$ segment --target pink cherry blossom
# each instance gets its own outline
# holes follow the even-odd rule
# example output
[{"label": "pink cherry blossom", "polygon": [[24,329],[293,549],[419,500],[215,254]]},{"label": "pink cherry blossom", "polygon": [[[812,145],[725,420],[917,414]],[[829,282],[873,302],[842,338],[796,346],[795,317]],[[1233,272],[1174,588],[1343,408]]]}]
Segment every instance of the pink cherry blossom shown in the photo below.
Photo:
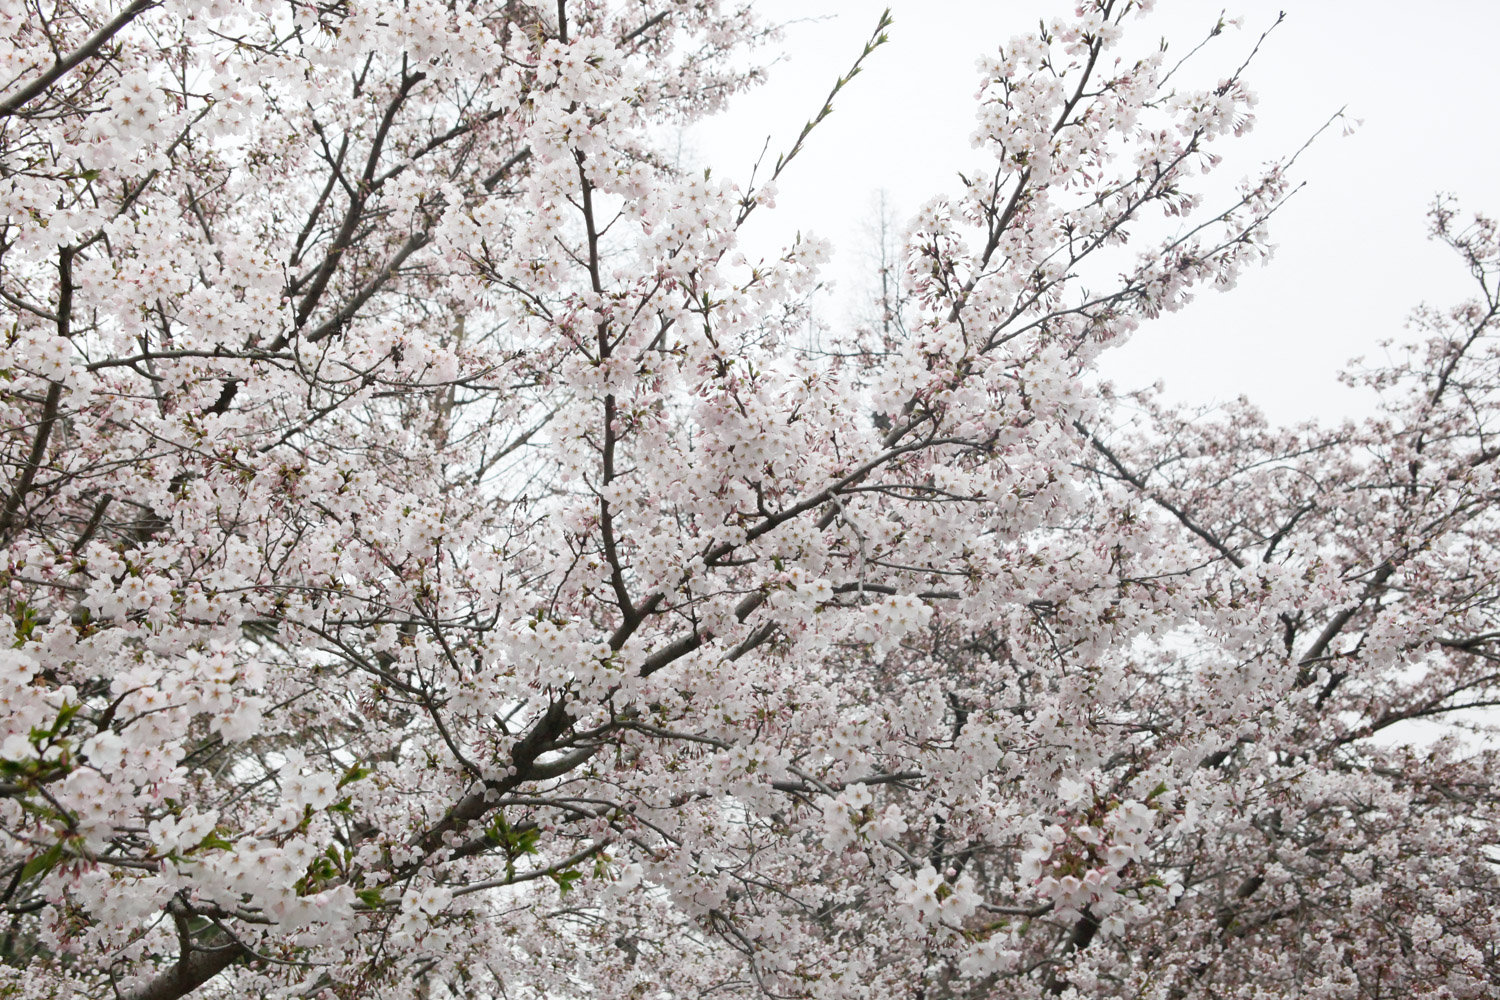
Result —
[{"label": "pink cherry blossom", "polygon": [[[770,211],[833,103],[760,164],[683,171],[664,141],[763,78],[777,31],[734,0],[366,2],[51,0],[0,5],[0,295],[8,312],[0,384],[0,910],[0,995],[21,999],[638,997],[1488,997],[1500,973],[1496,742],[1486,711],[1500,702],[1498,226],[1439,200],[1431,229],[1473,275],[1477,298],[1413,315],[1414,343],[1346,376],[1379,394],[1381,413],[1365,422],[1274,428],[1247,402],[1202,415],[1100,384],[1095,361],[1143,324],[1267,259],[1273,217],[1297,183],[1290,157],[1228,189],[1208,182],[1256,119],[1249,63],[1210,14],[1203,48],[1161,45],[1141,0],[1093,0],[989,51],[977,78],[972,163],[917,210],[886,269],[879,324],[833,324],[811,308],[831,246],[810,231],[762,258],[743,235]],[[829,68],[836,97],[884,61],[885,18],[851,64]]]}]

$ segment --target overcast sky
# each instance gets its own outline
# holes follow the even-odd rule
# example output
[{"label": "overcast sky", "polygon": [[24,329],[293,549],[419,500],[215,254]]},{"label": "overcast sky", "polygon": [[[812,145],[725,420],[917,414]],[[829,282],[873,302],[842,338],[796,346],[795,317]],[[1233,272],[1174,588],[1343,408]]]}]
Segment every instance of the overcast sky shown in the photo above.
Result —
[{"label": "overcast sky", "polygon": [[[1338,384],[1335,375],[1353,355],[1377,356],[1379,339],[1403,337],[1405,316],[1421,300],[1444,305],[1468,294],[1458,259],[1425,239],[1425,211],[1437,191],[1454,193],[1467,208],[1500,213],[1500,147],[1495,108],[1500,89],[1500,3],[1493,0],[1282,0],[1247,0],[1227,7],[1228,16],[1244,15],[1244,26],[1197,59],[1216,75],[1234,67],[1283,8],[1288,18],[1270,37],[1247,77],[1261,98],[1256,131],[1242,141],[1218,146],[1230,181],[1295,148],[1341,106],[1363,123],[1352,137],[1328,132],[1299,162],[1296,175],[1309,184],[1272,223],[1278,256],[1226,295],[1206,294],[1184,312],[1144,326],[1131,343],[1107,356],[1106,373],[1124,387],[1165,380],[1169,398],[1205,403],[1246,394],[1276,419],[1335,418],[1367,410],[1369,404]],[[830,320],[840,319],[867,273],[876,192],[886,189],[901,222],[927,197],[956,190],[955,173],[982,161],[971,145],[977,57],[1067,5],[1051,0],[892,0],[891,43],[874,54],[781,184],[777,210],[756,219],[746,248],[766,250],[801,228],[829,237],[839,252],[830,270],[843,292],[825,304]],[[887,3],[876,0],[759,0],[768,18],[790,22],[769,82],[687,137],[687,158],[743,182],[769,134],[772,153],[785,148],[859,50]],[[1198,0],[1162,0],[1147,30],[1186,52],[1216,20],[1222,5]]]}]

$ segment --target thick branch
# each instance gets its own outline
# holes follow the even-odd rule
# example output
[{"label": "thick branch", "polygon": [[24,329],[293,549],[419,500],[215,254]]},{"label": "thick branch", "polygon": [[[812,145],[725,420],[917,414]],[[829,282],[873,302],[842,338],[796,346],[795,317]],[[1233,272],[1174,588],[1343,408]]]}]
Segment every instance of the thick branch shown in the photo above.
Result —
[{"label": "thick branch", "polygon": [[[44,401],[42,413],[30,451],[20,476],[0,515],[0,536],[6,536],[15,525],[22,503],[32,487],[48,446],[51,434],[57,419],[63,387],[63,382],[52,381]],[[70,331],[73,286],[71,277],[73,256],[76,251],[71,248],[62,248],[59,257],[59,270],[60,286],[57,319],[58,336],[65,340],[69,339]]]},{"label": "thick branch", "polygon": [[197,948],[183,955],[173,967],[142,986],[121,995],[127,1000],[177,1000],[190,994],[224,970],[248,954],[241,945],[232,942],[210,949]]}]

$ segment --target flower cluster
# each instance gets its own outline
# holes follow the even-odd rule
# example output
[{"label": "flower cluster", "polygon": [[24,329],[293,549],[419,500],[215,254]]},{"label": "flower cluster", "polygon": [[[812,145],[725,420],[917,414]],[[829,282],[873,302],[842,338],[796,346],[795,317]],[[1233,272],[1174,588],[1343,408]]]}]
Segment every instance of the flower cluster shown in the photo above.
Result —
[{"label": "flower cluster", "polygon": [[896,913],[914,928],[942,927],[951,930],[959,930],[966,919],[974,913],[981,898],[976,891],[976,883],[970,875],[952,872],[941,874],[929,865],[918,870],[913,878],[893,872],[889,879],[895,898]]},{"label": "flower cluster", "polygon": [[1048,825],[1040,834],[1032,834],[1018,864],[1019,875],[1034,885],[1036,896],[1051,903],[1058,912],[1080,914],[1089,909],[1105,934],[1119,934],[1128,920],[1145,915],[1144,907],[1120,891],[1126,884],[1127,868],[1146,861],[1159,816],[1159,805],[1133,800],[1101,799],[1087,783],[1064,778],[1058,790],[1065,807],[1059,822]]}]

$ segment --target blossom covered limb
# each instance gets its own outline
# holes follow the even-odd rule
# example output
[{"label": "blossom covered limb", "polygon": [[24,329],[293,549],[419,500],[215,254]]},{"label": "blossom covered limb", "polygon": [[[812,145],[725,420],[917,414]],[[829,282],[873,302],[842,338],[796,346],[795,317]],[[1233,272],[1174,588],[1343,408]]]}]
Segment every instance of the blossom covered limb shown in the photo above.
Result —
[{"label": "blossom covered limb", "polygon": [[[1494,840],[1493,753],[1450,733],[1429,751],[1401,740],[1415,720],[1456,720],[1494,702],[1492,226],[1439,207],[1434,225],[1479,280],[1480,302],[1418,317],[1429,342],[1365,379],[1388,403],[1368,424],[1274,429],[1246,405],[1214,420],[1096,388],[1094,361],[1144,322],[1266,257],[1266,224],[1293,189],[1284,161],[1212,210],[1197,178],[1253,120],[1246,65],[1200,82],[1136,32],[1149,4],[1089,0],[983,60],[973,169],[917,213],[887,286],[889,322],[837,332],[816,352],[802,338],[826,245],[808,233],[764,260],[744,255],[742,231],[774,207],[771,186],[673,167],[658,138],[761,78],[749,56],[775,33],[731,2],[299,4],[169,0],[143,9],[25,102],[1,133],[0,297],[12,309],[0,401],[6,556],[0,573],[0,902],[15,925],[0,949],[0,987],[14,996],[638,996],[644,990],[809,997],[1131,995],[1481,995],[1493,977],[1495,877],[1471,847]],[[12,102],[131,6],[62,0],[8,15]]]}]

